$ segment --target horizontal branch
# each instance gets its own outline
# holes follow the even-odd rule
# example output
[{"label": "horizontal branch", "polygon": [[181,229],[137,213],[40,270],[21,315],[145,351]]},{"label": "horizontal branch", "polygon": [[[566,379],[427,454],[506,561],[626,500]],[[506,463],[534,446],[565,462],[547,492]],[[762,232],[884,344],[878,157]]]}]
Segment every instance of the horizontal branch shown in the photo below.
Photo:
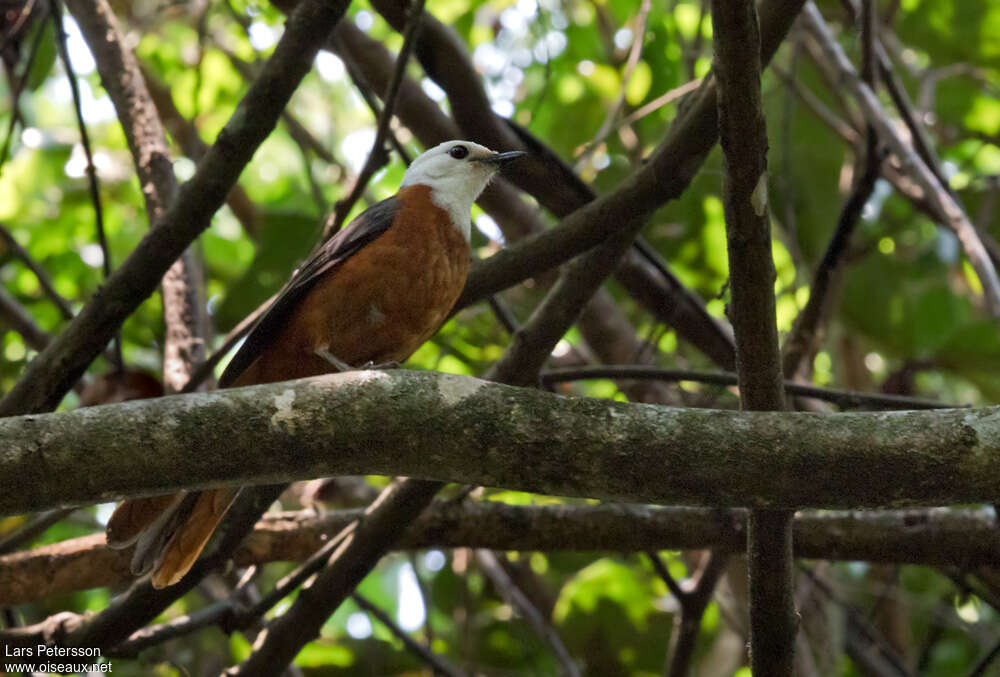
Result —
[{"label": "horizontal branch", "polygon": [[722,506],[851,508],[991,502],[1000,492],[1000,408],[835,414],[693,410],[581,398],[574,399],[452,375],[401,370],[354,372],[302,380],[0,420],[0,515],[217,485],[262,484],[344,474],[400,475],[562,495],[644,503]]},{"label": "horizontal branch", "polygon": [[[628,364],[585,367],[556,368],[541,373],[540,378],[542,385],[592,379],[639,380],[655,380],[665,382],[692,382],[723,386],[738,386],[738,376],[733,373],[659,368]],[[783,385],[786,393],[830,402],[844,409],[867,407],[878,409],[938,409],[955,408],[962,405],[949,404],[928,399],[905,396],[831,389],[808,385],[786,380]]]},{"label": "horizontal branch", "polygon": [[[397,548],[406,549],[471,547],[508,551],[636,552],[646,550],[716,549],[737,553],[745,548],[744,511],[612,504],[577,506],[515,506],[492,502],[467,502],[438,501],[408,530]],[[795,555],[801,558],[951,566],[964,570],[980,566],[1000,566],[1000,533],[990,510],[938,509],[886,511],[842,511],[798,514],[794,523]],[[47,596],[96,587],[124,585],[129,581],[129,551],[108,549],[101,533],[0,557],[0,598],[10,604],[21,604]],[[234,562],[241,567],[278,561],[303,561],[361,515],[362,509],[333,511],[318,518],[312,510],[266,515],[234,554]]]}]

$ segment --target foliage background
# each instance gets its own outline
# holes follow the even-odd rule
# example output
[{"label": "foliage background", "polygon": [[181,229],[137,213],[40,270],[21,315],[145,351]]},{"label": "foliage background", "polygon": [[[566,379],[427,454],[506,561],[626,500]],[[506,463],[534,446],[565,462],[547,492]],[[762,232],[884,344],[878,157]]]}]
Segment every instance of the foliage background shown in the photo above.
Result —
[{"label": "foliage background", "polygon": [[[703,3],[656,0],[649,6],[640,60],[631,68],[626,60],[639,26],[636,3],[625,0],[429,0],[427,8],[466,43],[498,114],[517,121],[571,163],[599,193],[613,189],[657,142],[678,110],[674,101],[595,141],[597,131],[710,70],[712,26]],[[981,289],[954,236],[937,226],[883,180],[867,205],[848,252],[843,283],[813,368],[816,384],[927,397],[980,406],[1000,399],[1000,335],[983,307]],[[288,109],[316,141],[305,145],[284,124],[268,139],[240,178],[254,218],[241,221],[228,206],[200,239],[208,306],[219,338],[276,290],[318,237],[323,217],[347,192],[371,145],[374,119],[337,57],[323,52]],[[0,223],[51,274],[55,289],[77,309],[102,281],[93,210],[66,71],[58,61],[52,22],[35,22],[18,45],[5,44],[7,67],[21,71],[37,38],[38,47],[24,93],[15,102],[9,80],[0,86],[0,128],[11,147],[0,169]],[[1000,6],[987,0],[880,2],[894,64],[934,139],[951,187],[980,229],[1000,238]],[[513,566],[533,582],[567,648],[593,675],[660,674],[676,604],[645,558],[594,553],[513,553]],[[211,144],[249,84],[245,75],[270,54],[284,19],[272,5],[238,0],[169,3],[140,0],[116,6],[143,66],[167,88],[178,111]],[[557,669],[548,647],[503,601],[466,551],[391,556],[363,583],[362,592],[455,662],[493,674],[553,674]],[[779,330],[786,333],[808,297],[811,276],[828,243],[850,182],[855,152],[771,69],[762,83],[768,124]],[[808,563],[836,583],[837,595],[825,605],[833,619],[855,611],[872,620],[884,639],[921,675],[964,675],[999,638],[996,609],[961,583],[931,568]],[[656,213],[643,234],[714,317],[725,320],[727,265],[721,191],[721,156],[716,149],[684,195]],[[73,21],[65,21],[97,167],[112,264],[122,261],[149,227],[124,136]],[[423,668],[388,630],[348,602],[295,662],[304,674],[399,674]],[[408,367],[480,375],[503,351],[508,337],[485,305],[466,308],[413,357]],[[212,629],[146,653],[138,662],[115,661],[115,672],[140,675],[204,674],[247,655],[249,640]],[[740,667],[741,595],[725,586],[703,617],[696,674],[731,674]],[[613,281],[607,286],[663,367],[712,368],[711,361],[642,309]],[[27,267],[6,248],[0,255],[2,286],[43,331],[56,335],[66,322]],[[159,297],[153,296],[123,326],[124,359],[130,367],[160,372],[163,323]],[[781,70],[851,125],[853,112],[817,68],[801,38],[792,37],[775,59]],[[100,589],[39,601],[16,610],[26,622],[63,610],[100,610],[113,593]],[[0,347],[0,389],[9,390],[34,352],[20,332],[5,330]],[[103,506],[78,512],[46,532],[37,545],[97,531],[109,511]],[[355,2],[348,15],[357,26],[396,52],[403,39],[365,2]],[[677,404],[735,407],[733,392],[686,382],[671,389]],[[493,220],[475,208],[474,253],[485,258],[503,244]],[[820,9],[839,26],[840,42],[856,60],[859,38],[840,4],[826,1]],[[374,178],[364,198],[369,203],[394,193],[405,168],[397,160]],[[501,295],[517,317],[525,320],[542,292],[529,282]],[[562,365],[586,361],[590,349],[573,330],[553,355]],[[596,397],[626,398],[614,381],[577,383],[566,391]],[[164,619],[191,612],[211,599],[203,589],[170,607]],[[837,674],[862,674],[829,631]],[[408,71],[446,111],[444,93],[413,63]],[[558,499],[491,490],[488,500],[542,503]],[[663,553],[675,577],[684,578],[692,559],[680,552]],[[193,174],[194,162],[175,146],[175,171],[181,181]],[[396,135],[413,154],[422,150],[401,125]],[[291,566],[271,565],[261,577],[265,586]],[[0,519],[0,534],[16,530],[26,517]],[[416,572],[424,597],[414,598]],[[77,406],[72,393],[61,406]],[[98,360],[91,373],[108,369]]]}]

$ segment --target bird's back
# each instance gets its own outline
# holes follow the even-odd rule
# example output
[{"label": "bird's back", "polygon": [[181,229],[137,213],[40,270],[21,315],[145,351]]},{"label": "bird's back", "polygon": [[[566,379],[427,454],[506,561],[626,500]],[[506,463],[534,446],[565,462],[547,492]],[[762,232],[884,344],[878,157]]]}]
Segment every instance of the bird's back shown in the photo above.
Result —
[{"label": "bird's back", "polygon": [[463,288],[469,266],[469,248],[461,232],[451,223],[448,213],[433,203],[428,187],[414,184],[398,191],[392,224],[370,243],[316,279],[288,315],[288,320],[260,353],[259,357],[234,381],[233,385],[260,384],[332,372],[331,364],[316,352],[321,349],[354,368],[368,363],[403,362],[443,324]]}]

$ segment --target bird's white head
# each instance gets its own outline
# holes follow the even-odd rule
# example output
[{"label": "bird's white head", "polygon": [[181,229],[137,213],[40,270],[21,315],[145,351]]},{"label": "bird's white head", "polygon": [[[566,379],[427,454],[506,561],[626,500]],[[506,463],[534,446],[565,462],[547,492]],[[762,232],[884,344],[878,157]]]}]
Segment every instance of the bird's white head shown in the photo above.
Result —
[{"label": "bird's white head", "polygon": [[470,213],[471,205],[503,165],[526,154],[520,151],[497,153],[481,145],[469,141],[453,140],[438,145],[426,151],[414,160],[404,175],[402,186],[421,184],[430,187],[432,202],[447,211],[468,242],[471,230]]}]

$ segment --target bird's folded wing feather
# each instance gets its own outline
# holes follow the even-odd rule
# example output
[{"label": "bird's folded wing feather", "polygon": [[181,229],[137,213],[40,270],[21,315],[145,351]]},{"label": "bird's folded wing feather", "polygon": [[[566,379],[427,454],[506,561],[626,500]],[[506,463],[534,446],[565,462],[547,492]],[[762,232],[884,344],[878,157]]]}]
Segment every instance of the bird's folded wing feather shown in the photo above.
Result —
[{"label": "bird's folded wing feather", "polygon": [[270,306],[254,325],[240,349],[232,359],[219,380],[219,388],[228,387],[264,352],[286,323],[288,317],[296,305],[312,287],[318,279],[388,230],[400,208],[399,200],[394,196],[382,201],[366,210],[313,253],[286,284]]}]

